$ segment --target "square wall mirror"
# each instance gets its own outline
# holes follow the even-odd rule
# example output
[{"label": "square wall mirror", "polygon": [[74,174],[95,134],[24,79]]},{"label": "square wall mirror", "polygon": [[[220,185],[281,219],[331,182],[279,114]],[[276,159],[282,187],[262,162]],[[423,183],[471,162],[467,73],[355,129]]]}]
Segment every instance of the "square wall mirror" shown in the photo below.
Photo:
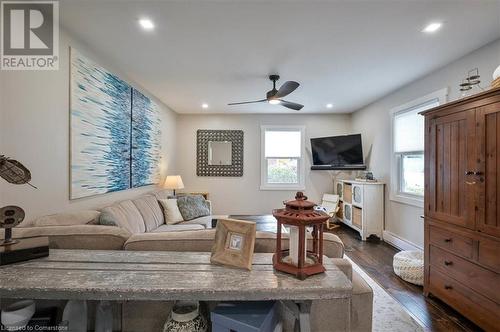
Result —
[{"label": "square wall mirror", "polygon": [[220,177],[239,177],[243,176],[243,137],[244,135],[242,130],[211,130],[199,129],[197,132],[197,176]]},{"label": "square wall mirror", "polygon": [[226,166],[232,164],[232,143],[229,141],[208,141],[208,165],[217,165]]}]

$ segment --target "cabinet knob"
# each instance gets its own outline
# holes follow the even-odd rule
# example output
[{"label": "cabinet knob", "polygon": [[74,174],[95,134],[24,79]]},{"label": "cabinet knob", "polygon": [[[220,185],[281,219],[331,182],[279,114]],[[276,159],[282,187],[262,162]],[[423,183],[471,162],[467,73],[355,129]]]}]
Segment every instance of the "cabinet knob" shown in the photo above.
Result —
[{"label": "cabinet knob", "polygon": [[453,287],[449,285],[445,285],[444,288],[448,290],[452,290],[453,288]]},{"label": "cabinet knob", "polygon": [[445,241],[444,242],[450,243],[451,241],[452,243],[452,238],[447,238],[443,240]]},{"label": "cabinet knob", "polygon": [[453,262],[451,261],[444,261],[444,264],[447,266],[449,266],[453,264]]}]

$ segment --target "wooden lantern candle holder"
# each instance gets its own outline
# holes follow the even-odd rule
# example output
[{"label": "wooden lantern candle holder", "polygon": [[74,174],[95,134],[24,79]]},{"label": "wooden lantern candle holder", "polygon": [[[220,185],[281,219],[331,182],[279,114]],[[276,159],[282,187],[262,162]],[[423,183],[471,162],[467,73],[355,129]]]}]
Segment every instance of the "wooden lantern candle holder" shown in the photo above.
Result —
[{"label": "wooden lantern candle holder", "polygon": [[[307,201],[307,197],[301,192],[296,193],[295,200],[284,203],[287,208],[274,210],[273,215],[277,220],[277,234],[276,251],[273,257],[273,265],[276,270],[294,275],[299,279],[303,280],[312,275],[325,272],[325,268],[322,264],[323,260],[323,231],[324,225],[329,218],[327,214],[321,211],[314,211],[315,203]],[[289,249],[282,250],[282,226],[287,226],[290,228]],[[309,226],[312,230],[312,247],[309,251],[307,247],[306,231]]]}]

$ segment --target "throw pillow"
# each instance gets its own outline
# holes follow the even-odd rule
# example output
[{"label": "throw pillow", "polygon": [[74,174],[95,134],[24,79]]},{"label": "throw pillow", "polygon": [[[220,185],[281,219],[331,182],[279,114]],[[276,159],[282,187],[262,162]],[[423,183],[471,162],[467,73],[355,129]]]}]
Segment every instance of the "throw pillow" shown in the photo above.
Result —
[{"label": "throw pillow", "polygon": [[182,196],[177,198],[177,204],[179,208],[181,214],[184,220],[186,221],[201,217],[210,215],[210,211],[208,202],[200,195],[189,195],[187,196]]},{"label": "throw pillow", "polygon": [[115,221],[113,216],[111,213],[104,211],[100,214],[99,223],[100,225],[111,226],[117,226],[116,221]]},{"label": "throw pillow", "polygon": [[183,216],[182,216],[180,211],[179,210],[177,199],[159,199],[159,201],[163,208],[165,219],[165,223],[169,225],[177,224],[178,223],[184,221]]},{"label": "throw pillow", "polygon": [[70,226],[75,225],[96,224],[99,219],[100,212],[93,210],[83,210],[83,211],[63,213],[44,216],[40,217],[33,221],[33,226],[37,227],[54,226]]}]

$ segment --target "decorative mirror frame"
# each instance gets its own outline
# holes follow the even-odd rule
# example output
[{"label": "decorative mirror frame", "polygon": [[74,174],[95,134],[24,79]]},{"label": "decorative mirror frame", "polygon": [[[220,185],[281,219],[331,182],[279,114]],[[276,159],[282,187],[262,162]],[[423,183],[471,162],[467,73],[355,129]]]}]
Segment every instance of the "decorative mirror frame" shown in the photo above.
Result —
[{"label": "decorative mirror frame", "polygon": [[[199,129],[197,132],[197,176],[235,177],[239,177],[243,176],[243,130],[205,130]],[[209,165],[208,160],[208,146],[210,141],[230,141],[232,144],[232,165]]]}]

